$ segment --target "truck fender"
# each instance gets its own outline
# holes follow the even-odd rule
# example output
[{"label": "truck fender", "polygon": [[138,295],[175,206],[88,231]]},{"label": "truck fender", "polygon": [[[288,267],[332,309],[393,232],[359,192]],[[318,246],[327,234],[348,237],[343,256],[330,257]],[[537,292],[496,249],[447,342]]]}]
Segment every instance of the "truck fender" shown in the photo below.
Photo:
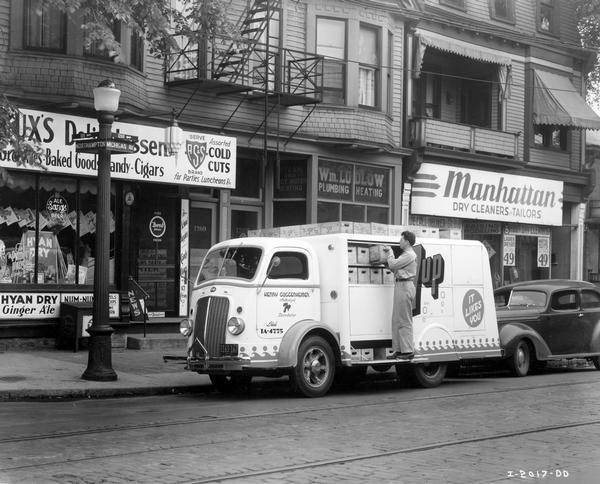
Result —
[{"label": "truck fender", "polygon": [[545,360],[548,356],[552,354],[549,348],[541,336],[535,331],[528,326],[517,322],[515,323],[509,323],[502,326],[499,331],[499,338],[501,347],[504,351],[504,357],[507,358],[513,355],[516,345],[521,339],[525,338],[532,342],[537,360]]},{"label": "truck fender", "polygon": [[[313,320],[302,320],[293,324],[285,333],[282,339],[279,352],[278,367],[283,368],[288,368],[295,367],[297,363],[298,347],[305,336],[310,332],[317,330],[317,334],[321,334],[326,333],[325,338],[334,341],[338,344],[338,337],[325,327],[320,322]],[[339,354],[339,349],[332,345],[334,354]]]}]

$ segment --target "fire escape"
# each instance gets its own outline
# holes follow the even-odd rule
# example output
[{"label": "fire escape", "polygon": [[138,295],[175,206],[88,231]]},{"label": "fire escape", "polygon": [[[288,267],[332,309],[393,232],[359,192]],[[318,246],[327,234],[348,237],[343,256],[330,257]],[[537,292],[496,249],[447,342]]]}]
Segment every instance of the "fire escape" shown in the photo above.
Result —
[{"label": "fire escape", "polygon": [[282,107],[313,104],[313,108],[300,123],[290,138],[299,130],[321,100],[323,69],[323,57],[316,55],[281,47],[279,32],[281,0],[254,0],[238,20],[237,29],[240,37],[215,36],[196,42],[180,35],[174,36],[180,48],[168,57],[164,83],[171,86],[189,85],[197,91],[209,92],[218,95],[244,94],[221,129],[225,129],[243,103],[253,101],[264,101],[264,116],[262,122],[250,138],[251,140],[263,127],[265,158],[267,149],[268,123],[271,114],[275,111],[278,118],[274,131],[279,141],[279,121]]}]

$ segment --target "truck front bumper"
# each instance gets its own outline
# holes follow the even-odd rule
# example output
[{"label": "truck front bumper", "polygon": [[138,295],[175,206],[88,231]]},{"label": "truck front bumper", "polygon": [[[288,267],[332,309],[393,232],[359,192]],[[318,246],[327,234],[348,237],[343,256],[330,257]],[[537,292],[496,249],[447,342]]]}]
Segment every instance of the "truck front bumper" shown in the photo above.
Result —
[{"label": "truck front bumper", "polygon": [[231,357],[225,357],[206,359],[201,359],[188,356],[187,361],[186,370],[193,371],[203,374],[232,374],[246,372],[252,373],[262,370],[274,370],[278,368],[276,360],[266,361],[262,360],[258,361],[249,358]]}]

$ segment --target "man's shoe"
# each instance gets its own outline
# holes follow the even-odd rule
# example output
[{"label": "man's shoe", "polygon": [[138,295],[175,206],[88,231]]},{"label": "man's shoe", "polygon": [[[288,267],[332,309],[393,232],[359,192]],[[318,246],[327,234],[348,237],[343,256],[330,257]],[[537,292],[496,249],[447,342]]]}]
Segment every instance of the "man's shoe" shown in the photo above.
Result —
[{"label": "man's shoe", "polygon": [[414,358],[414,353],[410,352],[408,353],[398,353],[397,356],[398,359],[406,359],[410,360]]},{"label": "man's shoe", "polygon": [[387,357],[388,360],[395,360],[400,358],[401,353],[399,352],[394,352],[394,353],[388,356]]}]

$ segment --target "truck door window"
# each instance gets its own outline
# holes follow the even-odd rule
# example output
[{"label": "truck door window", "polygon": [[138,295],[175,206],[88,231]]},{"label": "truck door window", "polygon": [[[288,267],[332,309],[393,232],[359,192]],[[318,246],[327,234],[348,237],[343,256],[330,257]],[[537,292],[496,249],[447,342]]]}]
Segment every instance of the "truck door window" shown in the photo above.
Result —
[{"label": "truck door window", "polygon": [[269,279],[284,279],[288,278],[295,279],[308,279],[308,264],[306,255],[301,253],[293,252],[276,252],[273,257],[279,257],[280,261],[280,264],[272,269],[269,275]]}]

